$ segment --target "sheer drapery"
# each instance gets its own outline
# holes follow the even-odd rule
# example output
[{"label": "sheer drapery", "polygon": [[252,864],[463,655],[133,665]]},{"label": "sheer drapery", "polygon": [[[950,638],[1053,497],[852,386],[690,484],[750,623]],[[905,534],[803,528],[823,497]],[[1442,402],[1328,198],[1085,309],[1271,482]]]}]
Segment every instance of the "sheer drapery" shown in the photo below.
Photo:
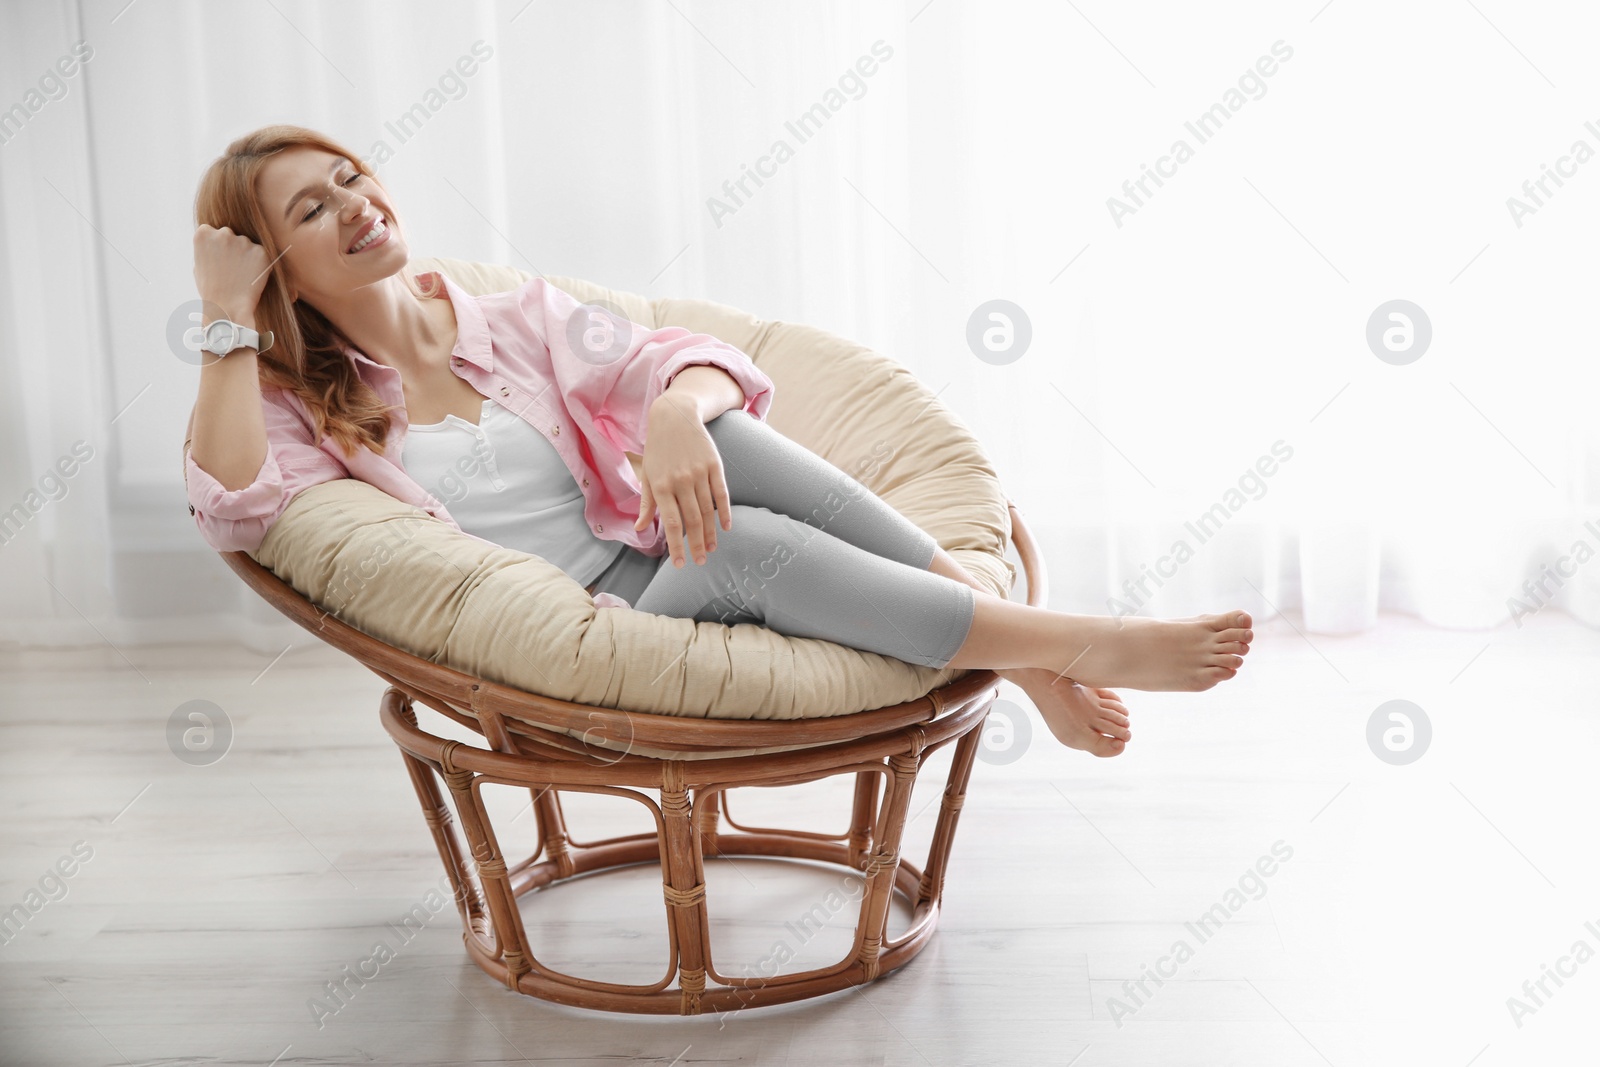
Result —
[{"label": "sheer drapery", "polygon": [[[1159,19],[1107,5],[926,3],[793,5],[460,3],[215,5],[49,0],[0,10],[0,237],[0,445],[2,642],[110,646],[219,636],[282,649],[287,625],[243,588],[199,538],[186,507],[177,458],[199,372],[168,343],[175,313],[192,297],[192,200],[200,171],[234,136],[276,120],[317,127],[375,161],[419,253],[497,261],[655,295],[698,296],[854,337],[904,362],[979,435],[1045,549],[1057,609],[1175,615],[1240,606],[1313,632],[1361,631],[1392,610],[1451,627],[1513,627],[1530,612],[1567,611],[1600,626],[1600,439],[1592,413],[1598,376],[1586,319],[1593,297],[1594,176],[1575,144],[1600,145],[1579,108],[1583,28],[1541,36],[1537,69],[1476,22],[1394,10],[1392,32],[1372,34],[1350,10],[1254,8],[1226,13],[1175,5]],[[1423,77],[1412,40],[1433,40]]]}]

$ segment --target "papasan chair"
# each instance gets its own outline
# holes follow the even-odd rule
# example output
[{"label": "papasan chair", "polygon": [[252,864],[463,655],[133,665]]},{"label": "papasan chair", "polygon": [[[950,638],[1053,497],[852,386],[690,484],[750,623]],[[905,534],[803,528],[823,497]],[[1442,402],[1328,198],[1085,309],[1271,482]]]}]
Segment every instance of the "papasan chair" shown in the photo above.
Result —
[{"label": "papasan chair", "polygon": [[[607,1011],[690,1015],[789,1002],[869,982],[911,961],[934,933],[954,834],[985,718],[998,691],[995,673],[932,668],[815,639],[791,638],[753,623],[726,625],[598,606],[581,585],[543,558],[481,542],[357,479],[339,479],[300,491],[254,553],[221,552],[228,566],[281,613],[384,678],[379,719],[399,748],[455,894],[469,954],[482,969],[520,994]],[[651,327],[676,325],[712,335],[745,351],[776,384],[769,425],[851,474],[926,531],[995,595],[1009,596],[1018,574],[1006,551],[1013,542],[1027,578],[1027,603],[1043,605],[1047,580],[1038,550],[974,436],[907,369],[887,357],[818,328],[761,319],[709,300],[649,298],[566,277],[546,276],[558,288]],[[706,894],[705,862],[722,857],[766,857],[841,869],[864,881],[851,949],[837,963],[794,973],[745,976],[718,971],[711,949],[713,903]],[[631,985],[563,972],[542,962],[537,890],[576,876],[644,863],[660,864],[667,952],[658,981]],[[726,791],[747,786],[793,786],[842,775],[855,776],[846,832],[832,833],[752,826],[735,821]],[[561,798],[577,792],[621,797],[644,806],[655,830],[582,843],[570,833]],[[921,868],[900,854],[916,774],[932,752],[955,745],[929,852]],[[531,852],[508,856],[483,796],[490,785],[527,789],[538,825]],[[508,266],[424,258],[414,268],[441,270],[473,294],[515,289],[533,276]],[[419,726],[418,705],[468,729],[482,744],[446,739]],[[900,937],[886,936],[895,894],[911,916]]]}]

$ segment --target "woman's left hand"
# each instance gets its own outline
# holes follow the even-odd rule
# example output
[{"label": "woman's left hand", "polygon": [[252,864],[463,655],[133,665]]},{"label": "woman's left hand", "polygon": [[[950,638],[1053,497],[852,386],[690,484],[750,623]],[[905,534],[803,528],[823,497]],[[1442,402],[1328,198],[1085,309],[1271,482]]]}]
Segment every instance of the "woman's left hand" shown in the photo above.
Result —
[{"label": "woman's left hand", "polygon": [[642,496],[636,531],[646,527],[659,509],[674,567],[684,567],[684,534],[697,564],[703,564],[707,553],[716,548],[716,516],[720,514],[724,530],[731,529],[731,510],[721,459],[717,447],[693,406],[663,395],[651,407],[641,474]]}]

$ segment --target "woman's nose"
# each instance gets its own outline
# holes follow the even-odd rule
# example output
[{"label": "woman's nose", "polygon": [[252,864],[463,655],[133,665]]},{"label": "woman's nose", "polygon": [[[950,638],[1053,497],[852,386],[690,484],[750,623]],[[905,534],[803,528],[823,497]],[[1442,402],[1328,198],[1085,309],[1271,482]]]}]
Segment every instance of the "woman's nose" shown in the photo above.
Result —
[{"label": "woman's nose", "polygon": [[341,190],[342,202],[341,200],[342,212],[346,221],[353,221],[364,213],[370,202],[367,198],[360,194],[345,190]]}]

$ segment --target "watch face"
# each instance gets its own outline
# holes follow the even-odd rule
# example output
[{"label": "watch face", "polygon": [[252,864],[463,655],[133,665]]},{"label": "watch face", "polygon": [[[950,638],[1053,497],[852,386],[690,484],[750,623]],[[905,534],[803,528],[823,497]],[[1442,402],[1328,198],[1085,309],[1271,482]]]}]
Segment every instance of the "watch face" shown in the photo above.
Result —
[{"label": "watch face", "polygon": [[219,356],[226,355],[235,346],[235,326],[230,320],[218,319],[206,326],[204,331],[205,341],[203,347],[208,351]]}]

